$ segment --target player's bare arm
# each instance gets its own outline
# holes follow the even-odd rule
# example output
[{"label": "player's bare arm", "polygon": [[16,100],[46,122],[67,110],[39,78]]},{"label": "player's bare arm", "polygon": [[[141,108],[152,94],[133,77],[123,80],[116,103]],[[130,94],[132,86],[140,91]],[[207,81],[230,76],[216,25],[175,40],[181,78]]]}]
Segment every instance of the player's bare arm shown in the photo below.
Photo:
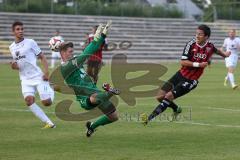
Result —
[{"label": "player's bare arm", "polygon": [[40,53],[38,56],[38,57],[40,60],[42,64],[43,68],[44,76],[43,74],[43,79],[44,81],[48,81],[49,77],[48,66],[47,60],[43,53]]},{"label": "player's bare arm", "polygon": [[219,49],[223,52],[227,51],[226,50],[226,47],[222,47]]},{"label": "player's bare arm", "polygon": [[237,50],[240,51],[240,44],[237,45]]},{"label": "player's bare arm", "polygon": [[10,61],[11,68],[14,70],[19,70],[19,68],[17,64],[17,62],[12,61],[11,63]]},{"label": "player's bare arm", "polygon": [[189,61],[190,60],[181,60],[180,63],[182,66],[189,67],[194,67],[205,68],[208,64],[208,62],[201,62],[201,63]]},{"label": "player's bare arm", "polygon": [[232,52],[228,51],[225,52],[221,49],[217,49],[216,55],[217,54],[223,57],[224,58],[229,57],[231,53]]}]

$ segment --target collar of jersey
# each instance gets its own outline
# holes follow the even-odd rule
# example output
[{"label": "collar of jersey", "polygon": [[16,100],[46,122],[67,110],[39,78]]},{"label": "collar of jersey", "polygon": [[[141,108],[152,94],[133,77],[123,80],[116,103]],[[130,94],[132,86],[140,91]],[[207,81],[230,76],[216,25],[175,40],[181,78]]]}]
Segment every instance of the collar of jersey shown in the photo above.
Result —
[{"label": "collar of jersey", "polygon": [[18,44],[24,41],[26,39],[23,38],[22,40],[16,43],[14,40],[15,44]]},{"label": "collar of jersey", "polygon": [[197,42],[196,45],[201,48],[202,48],[206,46],[206,44],[209,42],[208,39],[204,45],[199,45]]}]

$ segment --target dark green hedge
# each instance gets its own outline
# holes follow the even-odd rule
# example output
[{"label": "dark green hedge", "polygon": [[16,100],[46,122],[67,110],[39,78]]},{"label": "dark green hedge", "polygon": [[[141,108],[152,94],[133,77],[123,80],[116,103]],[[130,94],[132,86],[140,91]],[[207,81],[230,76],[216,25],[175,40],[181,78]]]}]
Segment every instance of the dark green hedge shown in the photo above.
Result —
[{"label": "dark green hedge", "polygon": [[204,10],[204,15],[203,20],[212,21],[213,21],[213,6],[215,6],[217,13],[217,17],[218,19],[235,20],[240,20],[240,0],[211,0],[213,5],[208,8],[204,8],[204,3],[203,1],[195,0],[191,0],[197,5]]},{"label": "dark green hedge", "polygon": [[58,0],[58,3],[53,3],[53,8],[51,5],[51,0],[3,0],[3,2],[0,6],[1,11],[8,12],[19,12],[42,13],[49,13],[70,14],[93,15],[98,15],[119,16],[142,17],[161,17],[178,18],[182,18],[183,16],[182,12],[181,12],[175,8],[167,8],[162,6],[158,6],[152,7],[148,5],[141,5],[133,0],[127,1],[114,0],[110,1],[98,0],[75,0],[74,6],[70,7],[66,6],[66,0]]}]

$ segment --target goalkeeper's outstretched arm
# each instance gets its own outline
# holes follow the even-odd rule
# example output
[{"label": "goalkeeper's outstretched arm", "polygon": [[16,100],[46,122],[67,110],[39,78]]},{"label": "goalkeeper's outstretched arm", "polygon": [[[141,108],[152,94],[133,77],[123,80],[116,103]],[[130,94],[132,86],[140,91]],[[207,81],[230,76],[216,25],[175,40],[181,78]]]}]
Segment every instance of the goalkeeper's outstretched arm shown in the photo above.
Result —
[{"label": "goalkeeper's outstretched arm", "polygon": [[92,55],[98,50],[99,50],[99,49],[103,43],[106,36],[105,35],[101,35],[101,37],[99,39],[95,40],[92,41],[85,49],[82,54],[80,54],[77,58],[77,63],[79,64],[83,64],[87,58],[88,58]]}]

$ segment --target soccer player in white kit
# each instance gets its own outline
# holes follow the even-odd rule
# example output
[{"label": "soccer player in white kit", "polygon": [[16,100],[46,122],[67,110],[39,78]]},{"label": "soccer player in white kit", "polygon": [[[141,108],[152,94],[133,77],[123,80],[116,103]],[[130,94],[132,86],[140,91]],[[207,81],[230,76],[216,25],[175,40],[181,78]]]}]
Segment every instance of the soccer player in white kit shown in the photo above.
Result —
[{"label": "soccer player in white kit", "polygon": [[[55,62],[56,60],[61,58],[60,53],[61,52],[52,51],[51,64],[51,68],[54,68],[55,66]],[[64,41],[64,40],[62,36],[60,36],[60,34],[59,30],[56,30],[55,35],[55,36],[51,38],[53,38],[60,39],[63,43]]]},{"label": "soccer player in white kit", "polygon": [[[46,125],[42,128],[55,128],[55,124],[51,121],[41,108],[35,103],[35,92],[38,91],[41,101],[44,106],[49,106],[52,104],[54,97],[54,91],[50,86],[48,80],[48,66],[46,58],[37,44],[33,39],[28,39],[24,38],[24,30],[22,22],[14,22],[12,25],[12,30],[15,40],[9,47],[11,53],[13,58],[11,65],[12,69],[18,70],[21,82],[22,89],[22,93],[25,100],[26,104],[36,117],[40,119]],[[37,65],[37,58],[39,58],[43,66],[44,73]]]},{"label": "soccer player in white kit", "polygon": [[236,38],[236,30],[234,29],[230,29],[228,35],[229,33],[229,37],[225,39],[222,48],[222,50],[225,50],[232,53],[231,54],[229,57],[225,58],[225,63],[228,70],[227,76],[225,78],[224,82],[224,86],[227,86],[227,82],[229,81],[231,85],[232,89],[235,89],[239,86],[235,84],[234,75],[234,71],[237,65],[238,59],[238,53],[240,49],[240,40],[237,36]]}]

